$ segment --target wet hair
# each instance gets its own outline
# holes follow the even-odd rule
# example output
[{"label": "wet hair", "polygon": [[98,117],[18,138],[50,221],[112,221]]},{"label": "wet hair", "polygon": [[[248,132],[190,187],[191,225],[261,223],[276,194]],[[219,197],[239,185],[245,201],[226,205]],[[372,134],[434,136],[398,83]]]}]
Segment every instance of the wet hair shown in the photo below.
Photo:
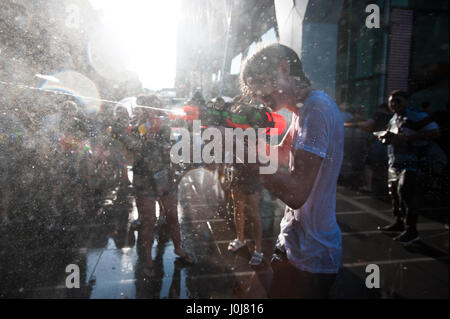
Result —
[{"label": "wet hair", "polygon": [[409,101],[409,94],[406,92],[402,90],[393,90],[389,95],[389,97],[393,97],[393,98],[397,97],[401,97],[408,101]]},{"label": "wet hair", "polygon": [[296,78],[300,86],[309,86],[311,85],[310,81],[304,73],[301,61],[296,52],[287,46],[276,43],[261,48],[244,61],[239,80],[241,89],[244,94],[249,95],[251,91],[248,86],[247,82],[248,78],[254,77],[264,72],[268,74],[271,81],[275,80],[279,64],[283,61],[287,62],[290,68],[290,75]]}]

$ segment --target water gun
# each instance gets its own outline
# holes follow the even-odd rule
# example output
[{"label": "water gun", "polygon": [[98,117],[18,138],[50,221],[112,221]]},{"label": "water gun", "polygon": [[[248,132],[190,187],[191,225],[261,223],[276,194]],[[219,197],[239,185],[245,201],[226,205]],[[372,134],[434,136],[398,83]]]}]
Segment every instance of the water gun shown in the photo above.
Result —
[{"label": "water gun", "polygon": [[[285,118],[280,114],[269,111],[263,108],[256,108],[250,105],[240,104],[234,111],[222,110],[211,108],[206,108],[202,109],[194,105],[186,105],[182,107],[184,115],[180,116],[173,114],[169,115],[171,119],[181,119],[187,122],[191,122],[195,120],[201,120],[203,125],[210,126],[223,126],[233,128],[240,128],[244,129],[251,128],[266,128],[265,134],[270,135],[281,135],[286,129],[287,124]],[[279,129],[278,131],[270,130],[273,128]]]},{"label": "water gun", "polygon": [[59,141],[62,147],[65,151],[77,153],[80,155],[83,154],[91,154],[91,149],[89,144],[82,141],[78,140],[71,136],[63,136],[59,138]]},{"label": "water gun", "polygon": [[151,117],[153,118],[148,118],[145,123],[141,124],[138,128],[139,133],[143,136],[147,134],[149,132],[157,133],[160,129],[162,124],[162,122],[161,118],[157,117]]},{"label": "water gun", "polygon": [[23,137],[23,133],[19,131],[14,131],[10,133],[4,133],[0,134],[0,144],[8,144],[9,142],[13,143]]}]

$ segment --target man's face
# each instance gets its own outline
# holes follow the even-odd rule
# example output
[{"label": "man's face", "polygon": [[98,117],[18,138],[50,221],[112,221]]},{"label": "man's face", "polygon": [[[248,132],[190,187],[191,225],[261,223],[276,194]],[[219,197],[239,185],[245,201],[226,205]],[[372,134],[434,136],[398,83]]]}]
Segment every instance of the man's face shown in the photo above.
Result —
[{"label": "man's face", "polygon": [[279,109],[284,106],[283,91],[279,88],[278,81],[272,81],[267,73],[263,73],[254,77],[250,77],[247,79],[247,83],[254,98],[256,98],[267,106],[271,108],[275,111]]},{"label": "man's face", "polygon": [[281,62],[276,71],[271,76],[266,72],[263,71],[253,77],[248,77],[246,82],[254,98],[256,98],[269,107],[275,112],[283,108],[287,108],[295,113],[296,106],[292,105],[296,99],[296,97],[293,90],[292,83],[289,73],[289,66]]},{"label": "man's face", "polygon": [[405,111],[409,104],[408,100],[400,96],[390,96],[388,100],[388,104],[390,109],[392,112],[397,114],[401,114]]}]

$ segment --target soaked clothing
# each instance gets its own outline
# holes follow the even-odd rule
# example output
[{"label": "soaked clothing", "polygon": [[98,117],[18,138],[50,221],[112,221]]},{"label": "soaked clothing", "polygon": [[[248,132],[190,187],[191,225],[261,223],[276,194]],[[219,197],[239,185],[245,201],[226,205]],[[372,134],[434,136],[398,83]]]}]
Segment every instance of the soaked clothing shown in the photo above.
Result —
[{"label": "soaked clothing", "polygon": [[290,158],[290,170],[293,170],[294,162],[293,154],[297,150],[304,150],[322,158],[323,160],[309,197],[301,208],[296,210],[286,207],[285,214],[281,222],[277,246],[280,250],[285,251],[289,262],[297,269],[311,273],[333,274],[338,272],[341,260],[342,250],[341,232],[336,220],[336,192],[337,182],[343,157],[344,135],[344,125],[340,111],[334,101],[327,95],[320,91],[313,91],[306,100],[303,105],[293,117],[293,124],[288,134],[293,134],[293,143]]},{"label": "soaked clothing", "polygon": [[261,191],[262,187],[258,177],[251,173],[251,171],[243,164],[236,164],[231,167],[231,186],[233,190],[238,190],[244,193],[249,194],[253,194]]},{"label": "soaked clothing", "polygon": [[417,179],[417,173],[409,170],[403,170],[398,174],[396,179],[389,180],[388,184],[388,188],[392,203],[393,211],[393,215],[396,220],[403,221],[406,227],[415,229],[418,218],[418,210],[420,194],[418,194]]},{"label": "soaked clothing", "polygon": [[[388,150],[389,180],[396,180],[403,170],[410,170],[419,173],[420,167],[420,161],[423,156],[426,149],[429,145],[429,141],[412,141],[414,142],[403,143],[394,145],[392,144],[388,145]],[[406,135],[412,135],[416,133],[438,129],[438,125],[432,121],[427,121],[428,114],[418,111],[412,107],[408,107],[403,115],[394,114],[394,115],[389,122],[387,130],[395,134],[402,133]]]},{"label": "soaked clothing", "polygon": [[285,253],[279,250],[275,250],[271,262],[271,267],[273,270],[273,278],[268,293],[268,297],[272,299],[327,299],[331,296],[329,294],[337,275],[333,273],[312,273],[300,270],[296,268],[289,262]]},{"label": "soaked clothing", "polygon": [[178,181],[173,167],[170,160],[170,150],[171,146],[170,135],[170,127],[163,125],[159,130],[155,138],[151,139],[147,138],[147,135],[140,135],[137,125],[132,129],[130,134],[131,138],[138,142],[135,151],[133,166],[133,184],[136,194],[156,198],[172,193],[178,188]]},{"label": "soaked clothing", "polygon": [[[418,218],[418,205],[419,193],[417,180],[418,175],[421,171],[421,161],[425,157],[426,151],[430,144],[430,141],[415,141],[406,143],[392,144],[388,145],[389,166],[388,171],[388,187],[392,202],[393,208],[393,215],[399,221],[403,220],[407,229],[411,228],[415,230]],[[421,132],[438,129],[438,125],[430,119],[426,113],[417,111],[413,107],[409,107],[403,115],[394,114],[389,123],[388,127],[388,131],[396,134],[402,133],[406,135],[410,135]]]}]

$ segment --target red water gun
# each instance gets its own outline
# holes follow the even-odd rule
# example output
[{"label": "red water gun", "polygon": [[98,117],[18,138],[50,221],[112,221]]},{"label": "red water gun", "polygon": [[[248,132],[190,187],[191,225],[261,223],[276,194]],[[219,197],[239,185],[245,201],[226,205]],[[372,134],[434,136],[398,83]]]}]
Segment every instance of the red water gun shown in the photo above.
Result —
[{"label": "red water gun", "polygon": [[186,105],[182,107],[183,115],[170,114],[169,116],[171,120],[181,119],[187,122],[191,122],[195,120],[201,120],[203,125],[210,126],[222,126],[234,128],[240,128],[244,129],[251,128],[265,128],[266,135],[279,135],[283,134],[287,127],[287,123],[284,117],[280,114],[268,111],[267,109],[244,105],[240,105],[235,111],[221,110],[210,108],[206,108],[202,110],[197,106],[193,105]]}]

